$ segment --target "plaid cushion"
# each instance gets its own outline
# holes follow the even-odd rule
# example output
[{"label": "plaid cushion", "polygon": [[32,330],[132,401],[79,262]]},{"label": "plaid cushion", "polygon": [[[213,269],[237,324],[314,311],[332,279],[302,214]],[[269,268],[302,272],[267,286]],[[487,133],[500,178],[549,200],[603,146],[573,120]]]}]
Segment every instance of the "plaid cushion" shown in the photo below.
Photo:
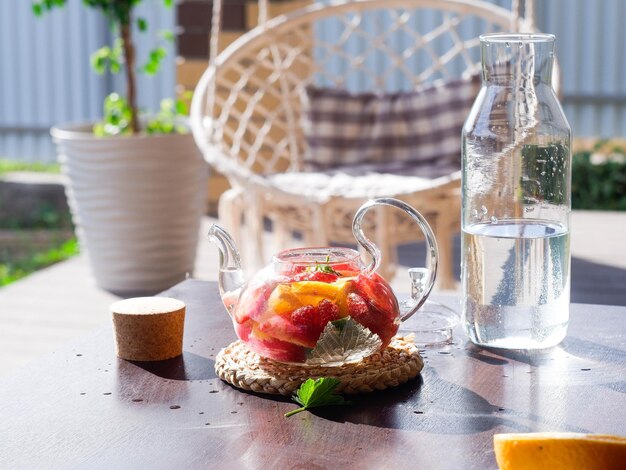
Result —
[{"label": "plaid cushion", "polygon": [[407,172],[424,177],[436,177],[460,169],[461,131],[480,86],[480,75],[474,75],[469,78],[426,87],[415,91],[386,94],[363,93],[353,94],[343,90],[309,87],[304,100],[303,127],[309,151],[305,157],[305,169],[315,171],[358,166],[363,169],[373,171],[399,173]]}]

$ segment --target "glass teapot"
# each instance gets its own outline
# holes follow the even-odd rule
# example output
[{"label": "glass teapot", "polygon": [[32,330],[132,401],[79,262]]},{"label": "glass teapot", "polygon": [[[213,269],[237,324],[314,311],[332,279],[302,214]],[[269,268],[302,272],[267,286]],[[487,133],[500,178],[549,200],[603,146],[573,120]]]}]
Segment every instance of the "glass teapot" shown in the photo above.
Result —
[{"label": "glass teapot", "polygon": [[[352,231],[358,243],[373,259],[367,266],[362,262],[359,252],[349,248],[331,247],[300,248],[284,250],[273,256],[271,263],[246,282],[242,272],[239,253],[231,236],[218,225],[211,226],[208,238],[218,246],[220,253],[219,287],[223,303],[231,317],[238,337],[260,356],[281,362],[314,365],[334,366],[358,361],[386,347],[398,330],[400,323],[413,315],[426,300],[432,289],[436,276],[438,255],[436,243],[432,230],[421,214],[404,202],[390,198],[379,198],[367,202],[359,208],[353,220]],[[426,278],[421,296],[401,313],[399,303],[390,286],[376,271],[381,261],[380,251],[364,234],[362,224],[366,212],[373,207],[382,205],[393,206],[406,212],[422,229],[426,242]]]}]

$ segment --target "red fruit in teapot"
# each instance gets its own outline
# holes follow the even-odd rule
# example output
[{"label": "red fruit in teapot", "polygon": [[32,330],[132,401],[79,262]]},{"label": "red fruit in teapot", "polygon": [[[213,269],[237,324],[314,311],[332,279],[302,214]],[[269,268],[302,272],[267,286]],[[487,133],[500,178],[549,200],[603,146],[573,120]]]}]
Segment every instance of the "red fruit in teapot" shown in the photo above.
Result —
[{"label": "red fruit in teapot", "polygon": [[287,342],[310,348],[314,347],[316,342],[319,337],[320,332],[316,325],[309,324],[306,319],[306,315],[314,312],[307,312],[303,310],[307,307],[303,307],[294,311],[291,317],[287,316],[275,315],[271,316],[258,324],[258,331],[268,336]]},{"label": "red fruit in teapot", "polygon": [[324,298],[318,305],[317,310],[318,310],[316,319],[318,327],[324,328],[328,322],[338,319],[340,311],[338,306],[334,303]]},{"label": "red fruit in teapot", "polygon": [[390,343],[392,337],[397,333],[399,325],[399,321],[395,320],[391,320],[387,313],[382,311],[367,301],[360,295],[356,293],[350,293],[347,298],[348,311],[350,316],[356,321],[380,337],[383,343],[383,347]]},{"label": "red fruit in teapot", "polygon": [[316,336],[316,341],[319,337],[319,336],[328,322],[338,319],[340,315],[339,307],[334,303],[326,299],[322,299],[316,307],[309,305],[298,308],[291,313],[291,320],[293,324],[300,326],[305,326],[310,328]]},{"label": "red fruit in teapot", "polygon": [[369,307],[365,300],[359,295],[355,293],[352,293],[347,296],[347,301],[348,311],[349,315],[357,320],[369,314]]},{"label": "red fruit in teapot", "polygon": [[314,323],[314,318],[316,314],[316,308],[311,305],[307,305],[299,308],[295,310],[291,313],[291,321],[296,325],[310,325]]},{"label": "red fruit in teapot", "polygon": [[313,281],[331,283],[337,280],[339,277],[337,274],[328,272],[316,271],[310,272],[304,272],[297,274],[294,278],[295,281]]},{"label": "red fruit in teapot", "polygon": [[395,316],[399,315],[399,306],[396,298],[390,286],[381,276],[375,273],[369,274],[359,274],[355,282],[356,292],[364,299],[375,308],[384,312],[390,316]]},{"label": "red fruit in teapot", "polygon": [[333,264],[332,267],[335,272],[339,274],[343,277],[347,277],[356,276],[360,271],[359,266],[355,263],[339,263],[337,264]]},{"label": "red fruit in teapot", "polygon": [[252,349],[262,356],[271,358],[278,361],[289,362],[302,362],[306,360],[305,352],[305,348],[299,345],[272,337],[261,332],[253,330],[246,341]]},{"label": "red fruit in teapot", "polygon": [[234,318],[239,323],[245,323],[251,319],[255,320],[264,314],[267,307],[267,301],[277,284],[277,280],[269,283],[263,282],[251,283],[239,299],[234,312]]},{"label": "red fruit in teapot", "polygon": [[291,278],[299,274],[307,272],[307,266],[299,264],[286,263],[280,268],[279,274],[287,276]]}]

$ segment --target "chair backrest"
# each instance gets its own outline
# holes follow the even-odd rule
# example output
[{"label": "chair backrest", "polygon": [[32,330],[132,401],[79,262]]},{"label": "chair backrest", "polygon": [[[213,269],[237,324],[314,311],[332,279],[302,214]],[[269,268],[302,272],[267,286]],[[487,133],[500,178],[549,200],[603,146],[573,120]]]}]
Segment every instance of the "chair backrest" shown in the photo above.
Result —
[{"label": "chair backrest", "polygon": [[521,30],[534,31],[533,24],[522,19],[513,22],[511,11],[477,0],[355,0],[327,5],[316,4],[270,20],[248,32],[222,52],[205,72],[196,89],[192,106],[192,126],[196,140],[210,163],[233,180],[244,179],[253,174],[300,170],[306,146],[300,124],[302,93],[309,84],[346,88],[351,91],[396,91],[442,80],[453,79],[479,70],[479,34],[510,29],[513,23]]}]

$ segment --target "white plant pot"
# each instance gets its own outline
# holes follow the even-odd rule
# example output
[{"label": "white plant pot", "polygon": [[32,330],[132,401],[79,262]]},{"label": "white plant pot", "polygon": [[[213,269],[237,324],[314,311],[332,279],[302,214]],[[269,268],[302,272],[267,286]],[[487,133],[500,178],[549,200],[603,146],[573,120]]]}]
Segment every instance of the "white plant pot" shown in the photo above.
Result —
[{"label": "white plant pot", "polygon": [[97,285],[109,291],[123,295],[154,294],[183,280],[193,271],[200,222],[204,211],[208,168],[193,140],[192,134],[114,137],[97,138],[91,132],[91,125],[71,124],[53,127],[51,133],[57,146],[60,164],[67,180],[66,191],[81,248],[86,249]]}]

